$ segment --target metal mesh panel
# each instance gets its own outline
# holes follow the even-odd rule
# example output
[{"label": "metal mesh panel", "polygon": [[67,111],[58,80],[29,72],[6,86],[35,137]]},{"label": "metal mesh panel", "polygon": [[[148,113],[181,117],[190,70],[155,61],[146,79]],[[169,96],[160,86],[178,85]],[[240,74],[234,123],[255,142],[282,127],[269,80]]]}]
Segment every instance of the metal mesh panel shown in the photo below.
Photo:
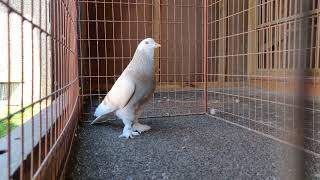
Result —
[{"label": "metal mesh panel", "polygon": [[0,0],[0,52],[1,56],[0,75],[1,92],[0,113],[0,179],[55,179],[61,177],[73,137],[79,109],[78,102],[79,87],[77,65],[77,45],[76,2],[61,0],[56,1],[44,0]]},{"label": "metal mesh panel", "polygon": [[[319,128],[318,117],[319,92],[318,88],[319,76],[319,37],[318,18],[319,4],[317,0],[310,2],[282,0],[249,1],[243,0],[189,1],[174,0],[150,1],[146,0],[130,0],[126,1],[79,1],[79,20],[80,34],[79,41],[81,52],[80,58],[81,96],[84,103],[83,120],[90,120],[94,110],[131,59],[139,41],[147,37],[153,37],[163,45],[155,56],[157,72],[157,90],[152,100],[145,109],[143,117],[184,115],[208,112],[212,116],[219,118],[293,144],[302,143],[297,136],[303,135],[306,149],[315,153],[319,146]],[[300,106],[305,106],[302,112]],[[300,93],[304,92],[303,98]]]},{"label": "metal mesh panel", "polygon": [[84,120],[93,119],[92,115],[95,108],[103,98],[124,69],[131,59],[139,42],[147,37],[152,37],[162,45],[160,50],[155,51],[155,61],[157,80],[157,89],[152,100],[148,105],[143,115],[144,117],[165,116],[169,116],[183,114],[191,114],[204,112],[204,106],[203,91],[204,83],[203,79],[204,75],[203,68],[203,39],[202,35],[203,27],[203,10],[202,1],[192,0],[164,0],[160,1],[140,0],[125,0],[121,1],[79,1],[79,21],[80,35],[79,39],[80,49],[80,64],[81,96],[84,103],[83,108]]},{"label": "metal mesh panel", "polygon": [[[0,75],[0,179],[59,178],[64,174],[65,164],[68,158],[77,120],[81,114],[82,122],[91,121],[94,110],[129,63],[139,42],[147,37],[152,37],[163,46],[155,52],[155,60],[157,87],[152,99],[147,105],[141,117],[159,117],[200,114],[204,114],[253,131],[271,138],[302,147],[304,151],[319,156],[320,152],[320,40],[319,0],[283,0],[104,0],[53,0],[0,0],[0,52],[1,56]],[[303,165],[303,155],[298,153],[291,157],[298,159],[294,165]]]},{"label": "metal mesh panel", "polygon": [[313,152],[319,153],[319,130],[320,126],[319,85],[319,2],[315,0],[307,2],[296,0],[257,0],[246,1],[220,0],[218,1],[209,1],[209,36],[208,40],[209,48],[208,66],[209,70],[208,75],[209,83],[214,85],[208,90],[209,102],[209,111],[212,115],[253,130],[298,145],[302,145],[299,136],[303,136],[304,147]]}]

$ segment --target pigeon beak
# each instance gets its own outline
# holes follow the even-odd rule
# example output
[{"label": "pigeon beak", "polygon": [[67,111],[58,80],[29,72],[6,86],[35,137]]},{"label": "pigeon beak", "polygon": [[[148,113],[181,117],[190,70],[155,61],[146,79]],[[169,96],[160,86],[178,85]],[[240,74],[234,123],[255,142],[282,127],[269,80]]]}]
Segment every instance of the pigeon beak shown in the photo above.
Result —
[{"label": "pigeon beak", "polygon": [[161,45],[157,43],[155,43],[155,48],[157,48],[161,47]]}]

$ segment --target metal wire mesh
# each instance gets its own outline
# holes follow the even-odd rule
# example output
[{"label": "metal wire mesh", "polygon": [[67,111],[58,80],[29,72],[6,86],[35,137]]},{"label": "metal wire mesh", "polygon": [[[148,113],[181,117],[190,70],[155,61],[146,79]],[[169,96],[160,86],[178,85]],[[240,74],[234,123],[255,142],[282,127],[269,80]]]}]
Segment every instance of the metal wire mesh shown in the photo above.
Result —
[{"label": "metal wire mesh", "polygon": [[[142,116],[147,117],[206,114],[280,140],[302,146],[310,153],[320,154],[320,77],[320,40],[319,1],[285,0],[110,0],[103,1],[93,0],[60,0],[56,1],[44,0],[0,0],[0,47],[3,60],[0,67],[0,164],[0,178],[48,178],[55,179],[63,175],[79,112],[83,121],[91,120],[94,110],[130,61],[139,42],[146,37],[152,37],[163,46],[155,52],[157,88],[152,100],[147,106]],[[77,102],[82,102],[81,108]]]},{"label": "metal wire mesh", "polygon": [[[298,143],[295,134],[300,134],[305,137],[305,149],[319,153],[319,93],[318,85],[319,81],[319,2],[314,0],[307,6],[303,1],[275,0],[213,0],[207,1],[183,0],[165,0],[159,1],[137,0],[122,1],[79,1],[79,18],[81,55],[80,76],[82,84],[81,96],[84,103],[84,120],[91,119],[95,108],[107,92],[129,62],[139,41],[147,37],[153,37],[162,44],[161,50],[156,53],[157,81],[157,90],[152,100],[145,110],[143,117],[164,116],[200,113],[208,112],[208,114],[294,144]],[[305,87],[305,117],[299,116],[301,95],[298,91],[300,86]],[[298,75],[300,69],[303,69],[303,74]],[[301,75],[306,76],[299,80]]]},{"label": "metal wire mesh", "polygon": [[0,75],[1,88],[0,125],[0,165],[0,179],[31,179],[50,178],[54,179],[60,177],[70,148],[77,120],[78,108],[78,92],[77,49],[76,2],[61,0],[56,1],[44,0],[25,0],[21,1],[7,0],[0,0],[0,52],[1,56]]},{"label": "metal wire mesh", "polygon": [[203,28],[203,7],[201,1],[193,0],[158,0],[154,1],[146,0],[125,0],[123,1],[78,1],[79,7],[79,19],[80,35],[79,39],[80,49],[80,65],[81,97],[84,103],[83,108],[84,119],[92,119],[92,115],[95,108],[101,101],[113,84],[130,61],[139,42],[146,37],[152,37],[162,45],[162,48],[155,53],[155,61],[157,81],[157,90],[153,97],[153,99],[147,107],[143,115],[144,117],[167,116],[186,114],[200,113],[205,111],[204,107],[203,90],[204,85],[203,56],[203,39],[202,34]]},{"label": "metal wire mesh", "polygon": [[[297,135],[304,136],[304,147],[312,152],[319,153],[320,138],[319,73],[319,1],[312,0],[308,6],[304,1],[294,0],[274,0],[246,1],[221,0],[217,1],[209,1],[209,36],[208,40],[209,48],[208,66],[209,70],[208,74],[209,82],[213,84],[213,88],[209,88],[209,113],[215,116],[251,129],[277,138],[293,144],[299,143]],[[304,112],[304,118],[298,114],[302,107]],[[304,94],[300,94],[301,85],[304,90]],[[304,102],[304,108],[300,103],[301,98]],[[304,72],[299,74],[299,70]]]}]

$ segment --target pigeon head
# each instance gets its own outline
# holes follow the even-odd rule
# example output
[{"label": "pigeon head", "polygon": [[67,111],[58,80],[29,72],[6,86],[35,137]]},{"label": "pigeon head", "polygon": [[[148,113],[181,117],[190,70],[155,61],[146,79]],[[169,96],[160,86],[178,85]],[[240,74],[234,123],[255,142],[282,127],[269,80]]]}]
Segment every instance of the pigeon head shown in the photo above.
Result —
[{"label": "pigeon head", "polygon": [[137,49],[147,51],[151,51],[157,48],[161,47],[161,45],[155,42],[154,39],[150,38],[145,38],[147,39],[142,40],[139,44],[137,48]]}]

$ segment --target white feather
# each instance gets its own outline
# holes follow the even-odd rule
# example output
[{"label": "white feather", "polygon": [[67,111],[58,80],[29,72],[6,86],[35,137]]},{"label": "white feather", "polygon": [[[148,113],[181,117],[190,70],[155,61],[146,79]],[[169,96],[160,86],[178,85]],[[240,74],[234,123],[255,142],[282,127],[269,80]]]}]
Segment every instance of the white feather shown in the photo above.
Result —
[{"label": "white feather", "polygon": [[96,109],[94,115],[94,116],[98,117],[112,112],[112,108],[111,108],[103,103],[101,103]]}]

